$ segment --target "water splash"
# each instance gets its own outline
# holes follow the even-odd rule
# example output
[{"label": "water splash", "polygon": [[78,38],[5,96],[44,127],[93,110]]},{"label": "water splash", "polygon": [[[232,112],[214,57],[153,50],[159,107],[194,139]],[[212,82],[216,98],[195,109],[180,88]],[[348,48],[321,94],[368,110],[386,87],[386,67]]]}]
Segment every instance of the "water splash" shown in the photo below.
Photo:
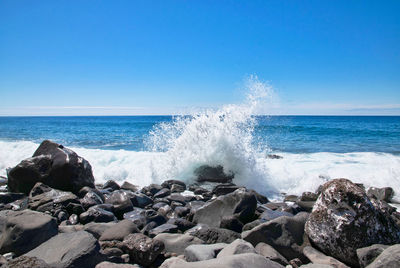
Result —
[{"label": "water splash", "polygon": [[[190,116],[176,116],[172,122],[159,124],[151,131],[146,144],[150,151],[157,152],[164,151],[163,157],[154,161],[154,175],[156,180],[168,178],[175,178],[189,181],[193,176],[193,170],[201,165],[208,165],[213,166],[222,165],[225,173],[235,173],[235,182],[240,185],[244,185],[252,187],[267,187],[272,190],[270,186],[266,185],[268,173],[266,171],[265,161],[259,161],[260,148],[254,144],[253,134],[257,121],[256,115],[273,95],[272,87],[262,82],[255,76],[250,76],[245,85],[247,93],[246,100],[241,104],[230,104],[215,110],[210,109]],[[263,181],[265,185],[260,185]]]}]

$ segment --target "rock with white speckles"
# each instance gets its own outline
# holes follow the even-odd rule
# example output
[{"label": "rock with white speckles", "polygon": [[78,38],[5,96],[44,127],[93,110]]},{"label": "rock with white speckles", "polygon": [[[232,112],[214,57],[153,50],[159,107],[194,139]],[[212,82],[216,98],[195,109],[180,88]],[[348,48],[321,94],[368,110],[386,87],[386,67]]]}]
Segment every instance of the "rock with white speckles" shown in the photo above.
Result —
[{"label": "rock with white speckles", "polygon": [[323,189],[321,194],[317,200],[312,212],[305,225],[305,231],[313,243],[317,247],[326,254],[332,256],[345,263],[354,266],[358,266],[356,250],[374,244],[394,244],[400,242],[400,229],[388,215],[377,207],[371,201],[366,194],[364,189],[346,179],[335,179],[323,185]]}]

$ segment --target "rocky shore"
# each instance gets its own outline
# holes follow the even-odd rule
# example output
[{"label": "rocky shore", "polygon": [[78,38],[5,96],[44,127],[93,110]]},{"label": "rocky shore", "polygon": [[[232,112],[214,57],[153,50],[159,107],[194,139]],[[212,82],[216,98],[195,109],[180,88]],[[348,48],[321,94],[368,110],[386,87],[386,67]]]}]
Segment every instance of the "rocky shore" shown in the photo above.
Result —
[{"label": "rocky shore", "polygon": [[0,267],[94,267],[98,268],[161,267],[165,268],[192,267],[261,267],[400,267],[400,214],[393,203],[393,190],[389,188],[365,188],[346,179],[334,179],[322,185],[314,192],[305,192],[300,196],[286,195],[283,202],[271,202],[257,191],[232,184],[234,176],[224,174],[222,167],[203,166],[194,171],[198,181],[191,186],[177,180],[166,180],[161,185],[153,184],[140,188],[125,181],[122,185],[111,180],[102,185],[95,184],[90,163],[69,149],[50,141],[44,141],[32,156],[7,171],[8,177],[0,180],[6,186],[0,197]]}]

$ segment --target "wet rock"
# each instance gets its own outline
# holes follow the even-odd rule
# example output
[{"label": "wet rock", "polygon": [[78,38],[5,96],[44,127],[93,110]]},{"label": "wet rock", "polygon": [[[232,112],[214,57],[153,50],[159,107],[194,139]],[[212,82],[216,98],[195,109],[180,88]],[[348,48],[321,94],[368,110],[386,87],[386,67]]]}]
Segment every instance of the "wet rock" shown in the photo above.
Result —
[{"label": "wet rock", "polygon": [[153,239],[162,242],[165,246],[165,251],[171,253],[175,253],[179,255],[184,254],[184,251],[188,246],[196,244],[202,244],[205,242],[204,241],[196,237],[186,234],[173,234],[163,233],[158,235]]},{"label": "wet rock", "polygon": [[268,154],[267,157],[269,159],[281,159],[284,157],[274,154]]},{"label": "wet rock", "polygon": [[91,206],[85,213],[80,214],[80,222],[84,224],[91,222],[112,222],[112,221],[116,222],[117,220],[113,213],[103,208],[102,205]]},{"label": "wet rock", "polygon": [[177,206],[174,210],[175,216],[178,217],[184,217],[190,213],[190,209],[189,207]]},{"label": "wet rock", "polygon": [[133,192],[137,192],[139,189],[139,187],[130,183],[126,181],[121,185],[121,187],[120,188],[124,190],[128,190]]},{"label": "wet rock", "polygon": [[254,194],[247,192],[243,189],[239,189],[234,192],[217,198],[207,203],[201,207],[197,209],[194,215],[193,222],[206,224],[213,227],[219,227],[223,218],[231,216],[237,213],[238,219],[243,223],[251,222],[254,218],[254,213],[257,205],[257,201]]},{"label": "wet rock", "polygon": [[289,260],[296,258],[306,260],[302,251],[304,246],[308,245],[308,241],[304,236],[304,226],[308,216],[308,213],[302,212],[293,217],[283,216],[257,226],[250,230],[242,233],[242,239],[243,239],[249,242],[254,246],[261,242],[263,242],[270,245],[286,258]]},{"label": "wet rock", "polygon": [[221,228],[211,227],[210,227],[206,225],[198,225],[194,227],[185,232],[186,233],[201,239],[202,240],[207,244],[222,243],[230,243],[237,239],[238,238],[240,238],[240,234],[230,230]]},{"label": "wet rock", "polygon": [[186,191],[186,185],[183,181],[177,180],[167,180],[165,181],[160,185],[165,188],[171,189],[173,185],[179,185],[185,189]]},{"label": "wet rock", "polygon": [[171,188],[171,192],[174,193],[180,193],[185,191],[186,190],[186,186],[185,186],[178,184],[172,184]]},{"label": "wet rock", "polygon": [[104,232],[108,229],[112,227],[118,223],[113,222],[103,223],[99,223],[91,222],[85,225],[84,226],[84,231],[86,231],[93,235],[96,239],[99,239]]},{"label": "wet rock", "polygon": [[188,196],[183,196],[182,194],[178,193],[172,193],[172,194],[166,197],[170,202],[178,202],[182,204],[186,204],[186,203],[191,201],[192,197]]},{"label": "wet rock", "polygon": [[167,223],[171,224],[176,225],[179,231],[184,232],[194,227],[195,225],[195,224],[185,219],[181,218],[170,218]]},{"label": "wet rock", "polygon": [[103,185],[103,189],[111,188],[113,192],[114,191],[119,190],[120,188],[120,186],[113,180],[109,180]]},{"label": "wet rock", "polygon": [[264,204],[269,202],[268,198],[266,196],[262,195],[257,192],[253,190],[249,190],[249,194],[250,193],[254,194],[256,198],[259,203]]},{"label": "wet rock", "polygon": [[219,165],[214,167],[206,165],[203,165],[194,170],[194,175],[195,175],[198,182],[206,182],[204,181],[211,182],[224,183],[231,182],[234,177],[234,175],[230,174],[228,175],[224,173],[223,167]]},{"label": "wet rock", "polygon": [[165,233],[176,233],[179,231],[178,226],[177,226],[173,224],[165,223],[155,228],[150,231],[149,232],[149,237],[154,237],[158,235],[158,234]]},{"label": "wet rock", "polygon": [[22,199],[26,197],[26,195],[22,193],[12,193],[6,192],[8,193],[0,193],[0,203],[5,204],[6,204],[17,201],[18,200]]},{"label": "wet rock", "polygon": [[179,258],[171,258],[166,260],[159,268],[236,268],[241,267],[264,268],[283,268],[283,266],[268,259],[257,254],[251,253],[247,253],[245,254],[241,254],[228,256],[221,258],[195,262],[187,262]]},{"label": "wet rock", "polygon": [[362,248],[357,249],[356,252],[357,254],[360,267],[365,267],[367,266],[375,260],[385,249],[389,247],[388,245],[376,244],[370,246]]},{"label": "wet rock", "polygon": [[313,263],[316,264],[323,264],[332,266],[338,268],[349,268],[348,266],[339,261],[332,257],[326,255],[315,249],[310,246],[306,246],[303,250],[304,255]]},{"label": "wet rock", "polygon": [[396,245],[391,246],[384,250],[372,263],[367,266],[367,268],[395,268],[400,267],[400,244],[396,244]]},{"label": "wet rock", "polygon": [[284,266],[288,265],[289,264],[288,260],[272,247],[270,245],[261,242],[260,244],[259,242],[255,248],[255,249],[257,253],[267,258]]},{"label": "wet rock", "polygon": [[212,193],[216,195],[217,196],[225,195],[231,193],[240,188],[240,187],[232,183],[222,183],[224,184],[219,184],[214,187],[212,191]]},{"label": "wet rock", "polygon": [[93,191],[90,191],[85,194],[85,195],[80,201],[80,202],[85,209],[87,209],[92,206],[104,203],[100,196]]},{"label": "wet rock", "polygon": [[106,261],[104,262],[100,262],[102,263],[97,264],[95,268],[140,268],[142,267],[136,264],[119,264]]},{"label": "wet rock", "polygon": [[13,168],[8,171],[8,189],[12,192],[20,192],[28,194],[34,185],[38,182],[42,182],[51,187],[57,189],[77,193],[84,186],[94,187],[94,178],[92,173],[92,169],[88,161],[79,156],[71,150],[63,146],[45,139],[40,145],[31,158],[26,159]]},{"label": "wet rock", "polygon": [[32,257],[36,257],[43,260],[52,267],[93,267],[100,262],[104,260],[99,251],[100,247],[96,239],[90,234],[84,231],[78,231],[80,232],[66,233],[62,233],[55,236],[26,254],[26,256]]},{"label": "wet rock", "polygon": [[190,262],[194,262],[207,260],[215,258],[222,249],[228,245],[229,244],[223,243],[218,243],[216,244],[208,244],[204,245],[200,244],[194,244],[189,246],[184,250],[184,254],[186,261]]},{"label": "wet rock", "polygon": [[136,193],[131,197],[131,201],[134,207],[144,208],[149,205],[153,204],[153,200],[147,196],[143,194],[137,193]]},{"label": "wet rock", "polygon": [[267,222],[274,219],[284,216],[293,217],[294,215],[290,213],[286,212],[273,210],[267,209],[261,214],[259,218],[261,222]]},{"label": "wet rock", "polygon": [[41,244],[57,234],[58,231],[56,219],[46,214],[30,210],[12,211],[0,211],[0,253],[3,254],[9,252],[13,252],[18,256],[25,253]]},{"label": "wet rock", "polygon": [[155,195],[158,191],[162,190],[164,188],[161,185],[157,184],[149,184],[151,185],[142,188],[141,192],[146,195],[151,196]]},{"label": "wet rock", "polygon": [[171,193],[170,189],[166,188],[164,188],[162,189],[155,194],[154,193],[154,198],[162,198],[167,196],[171,194]]},{"label": "wet rock", "polygon": [[113,211],[115,215],[116,215],[118,219],[122,219],[124,213],[128,212],[133,210],[133,205],[131,201],[132,193],[122,190],[115,190],[117,191],[113,191],[111,195],[106,198],[105,203],[114,205],[113,206]]},{"label": "wet rock", "polygon": [[42,260],[35,257],[21,256],[19,257],[11,260],[3,267],[22,268],[50,268],[50,267],[47,263]]},{"label": "wet rock", "polygon": [[228,217],[224,217],[221,222],[220,227],[223,228],[231,230],[238,233],[242,232],[243,226],[243,225],[236,216],[230,216]]},{"label": "wet rock", "polygon": [[318,197],[319,196],[315,193],[311,192],[305,192],[301,195],[300,200],[301,201],[316,201]]},{"label": "wet rock", "polygon": [[370,187],[367,192],[368,197],[387,202],[391,202],[391,200],[394,194],[394,190],[390,187],[379,188],[371,187]]},{"label": "wet rock", "polygon": [[295,202],[297,201],[299,197],[296,195],[286,195],[284,198],[284,202]]},{"label": "wet rock", "polygon": [[242,232],[247,231],[248,231],[261,224],[264,223],[264,222],[258,219],[256,220],[255,220],[244,225],[242,229]]},{"label": "wet rock", "polygon": [[218,255],[217,258],[222,258],[228,256],[237,254],[252,253],[257,253],[255,249],[250,243],[245,241],[241,239],[237,239],[225,247],[224,247]]},{"label": "wet rock", "polygon": [[164,250],[164,245],[161,241],[152,239],[140,233],[131,234],[126,237],[123,241],[127,248],[127,252],[129,253],[130,259],[142,265],[147,266],[151,265],[156,259],[160,253]]},{"label": "wet rock", "polygon": [[127,236],[132,233],[138,233],[139,231],[137,227],[132,221],[126,219],[121,221],[109,228],[104,231],[98,240],[103,241],[119,240],[121,241]]},{"label": "wet rock", "polygon": [[390,216],[384,214],[381,210],[377,209],[369,199],[363,189],[346,179],[335,179],[325,184],[322,191],[306,224],[305,229],[307,234],[317,248],[326,254],[331,256],[347,264],[357,266],[358,262],[356,253],[356,249],[368,246],[374,244],[392,244],[400,242],[400,229],[394,222]]},{"label": "wet rock", "polygon": [[146,212],[146,210],[139,208],[134,208],[133,210],[123,215],[124,219],[128,219],[134,223],[139,229],[143,228],[147,223]]}]

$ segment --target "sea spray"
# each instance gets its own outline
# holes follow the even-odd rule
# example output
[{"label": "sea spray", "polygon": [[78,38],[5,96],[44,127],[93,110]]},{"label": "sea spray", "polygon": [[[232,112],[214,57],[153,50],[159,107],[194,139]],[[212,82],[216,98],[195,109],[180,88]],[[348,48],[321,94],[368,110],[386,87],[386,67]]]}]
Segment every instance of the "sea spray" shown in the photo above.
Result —
[{"label": "sea spray", "polygon": [[260,82],[255,76],[251,76],[246,83],[247,96],[245,101],[241,104],[230,104],[215,110],[210,109],[203,112],[186,116],[176,116],[172,122],[165,122],[158,125],[151,131],[147,141],[148,148],[154,152],[164,151],[163,157],[154,161],[154,176],[158,179],[174,178],[189,181],[193,179],[193,170],[202,165],[216,166],[221,165],[226,173],[235,175],[234,183],[251,187],[273,191],[272,185],[268,185],[268,174],[265,163],[259,161],[260,149],[254,142],[253,132],[257,122],[255,115],[263,106],[272,95],[272,89],[268,84]]}]

